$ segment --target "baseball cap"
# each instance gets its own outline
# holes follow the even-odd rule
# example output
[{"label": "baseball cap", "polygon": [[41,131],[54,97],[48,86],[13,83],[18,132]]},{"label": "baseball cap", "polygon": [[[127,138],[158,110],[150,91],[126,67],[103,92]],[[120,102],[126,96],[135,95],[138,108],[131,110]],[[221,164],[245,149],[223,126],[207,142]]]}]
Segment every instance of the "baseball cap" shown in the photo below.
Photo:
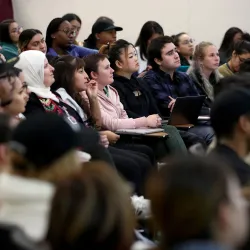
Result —
[{"label": "baseball cap", "polygon": [[14,151],[21,155],[30,162],[37,168],[44,168],[55,161],[69,151],[73,149],[78,149],[81,145],[78,132],[73,130],[71,126],[61,117],[56,114],[52,113],[39,114],[31,115],[27,119],[23,121],[17,126],[13,132],[11,140],[9,144],[10,148]]},{"label": "baseball cap", "polygon": [[19,57],[14,57],[16,58],[13,58],[7,61],[5,61],[2,59],[0,59],[0,78],[10,75],[14,74],[14,65],[19,61]]},{"label": "baseball cap", "polygon": [[211,109],[210,117],[212,126],[214,130],[217,135],[222,135],[229,131],[232,126],[237,123],[237,122],[242,115],[250,114],[250,90],[242,87],[236,87],[222,92],[216,97]]},{"label": "baseball cap", "polygon": [[97,23],[96,21],[92,27],[92,34],[93,34],[99,33],[105,31],[113,30],[113,29],[117,31],[121,31],[124,29],[121,27],[116,26],[112,23],[107,21],[97,21]]}]

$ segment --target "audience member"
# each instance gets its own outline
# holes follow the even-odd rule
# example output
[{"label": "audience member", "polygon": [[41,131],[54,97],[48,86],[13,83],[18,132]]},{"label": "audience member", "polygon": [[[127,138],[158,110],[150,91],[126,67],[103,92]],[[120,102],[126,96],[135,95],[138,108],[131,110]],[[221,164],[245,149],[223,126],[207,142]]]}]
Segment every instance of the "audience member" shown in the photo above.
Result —
[{"label": "audience member", "polygon": [[3,21],[0,24],[0,45],[2,49],[1,50],[1,54],[3,54],[6,60],[8,60],[18,56],[18,46],[17,46],[20,33],[22,32],[22,28],[19,25],[15,20],[8,20],[10,19]]},{"label": "audience member", "polygon": [[97,51],[74,45],[75,38],[77,34],[76,30],[73,27],[70,23],[62,18],[54,18],[50,23],[47,28],[46,35],[46,43],[48,48],[47,55],[51,56],[55,56],[70,55],[78,57],[83,57],[90,54],[95,53],[97,53]]},{"label": "audience member", "polygon": [[218,50],[212,43],[208,42],[201,42],[196,46],[193,58],[193,62],[191,67],[189,68],[187,72],[195,84],[198,91],[200,95],[204,95],[207,97],[205,103],[207,107],[210,107],[214,99],[213,90],[213,86],[217,84],[221,77],[218,71],[219,63],[220,59]]},{"label": "audience member", "polygon": [[82,22],[79,16],[73,13],[67,13],[69,14],[65,14],[62,18],[67,21],[70,22],[70,23],[75,31],[76,31],[76,35],[75,37],[74,44],[79,46],[83,46],[83,42],[79,42],[78,43],[77,38],[81,29],[82,23]]},{"label": "audience member", "polygon": [[[136,50],[132,44],[124,40],[118,40],[109,50],[109,54],[108,54],[110,63],[115,72],[114,77],[114,81],[111,86],[117,90],[119,97],[124,109],[127,113],[128,117],[133,118],[146,117],[155,114],[160,114],[154,98],[151,93],[147,86],[144,82],[142,78],[136,78],[133,74],[138,71],[139,67],[137,57]],[[179,133],[175,127],[171,126],[164,125],[163,127],[165,131],[170,135],[165,142],[167,146],[171,153],[177,153],[186,152],[186,148],[180,136],[180,134],[185,142],[186,146],[189,147],[196,143],[200,142],[202,139],[198,138],[197,140],[196,136],[185,131],[183,131],[179,134]],[[158,141],[154,140],[155,144]]]},{"label": "audience member", "polygon": [[241,74],[246,73],[250,73],[250,58],[245,60],[244,61],[240,66],[239,72],[237,73]]},{"label": "audience member", "polygon": [[224,77],[227,76],[233,75],[233,74],[238,72],[241,64],[247,59],[250,59],[250,41],[247,41],[244,40],[237,42],[234,47],[230,60],[226,63],[224,64],[219,67],[219,71]]},{"label": "audience member", "polygon": [[115,26],[114,23],[107,21],[98,21],[93,24],[91,33],[88,38],[84,41],[84,46],[88,48],[93,49],[99,50],[103,45],[111,44],[116,41],[116,33],[117,31],[121,31],[124,29],[121,27]]},{"label": "audience member", "polygon": [[[176,47],[173,43],[173,38],[166,36],[154,39],[149,46],[148,51],[148,59],[149,63],[153,68],[147,72],[143,78],[147,84],[155,98],[158,107],[162,116],[164,117],[168,117],[172,111],[177,97],[195,96],[199,96],[199,93],[195,85],[190,77],[185,73],[176,71],[177,68],[180,67],[180,59]],[[210,126],[204,126],[198,125],[188,130],[188,131],[197,135],[205,140],[207,144],[211,143],[213,136],[213,132]]]},{"label": "audience member", "polygon": [[25,108],[28,100],[29,98],[29,90],[27,89],[27,85],[24,79],[24,76],[21,70],[15,68],[16,76],[17,74],[15,81],[15,87],[14,85],[12,100],[10,104],[4,106],[3,108],[3,112],[8,113],[14,119],[20,119],[20,115],[25,112]]},{"label": "audience member", "polygon": [[20,34],[18,43],[20,51],[21,52],[28,50],[38,50],[44,53],[48,52],[47,51],[47,48],[45,40],[43,35],[41,31],[40,30],[32,29],[26,29]]},{"label": "audience member", "polygon": [[173,44],[174,43],[176,47],[180,58],[181,66],[190,66],[192,63],[192,58],[194,50],[194,40],[186,33],[185,32],[181,32],[181,33],[172,36],[173,40]]},{"label": "audience member", "polygon": [[1,59],[0,60],[0,111],[2,111],[3,107],[10,104],[12,102],[14,89],[15,89],[16,73],[15,69],[14,68],[14,64],[18,61],[18,57],[10,62],[7,63]]},{"label": "audience member", "polygon": [[97,22],[102,21],[100,22],[105,21],[106,21],[114,25],[114,21],[110,18],[106,16],[101,16],[98,18],[97,19],[95,22]]},{"label": "audience member", "polygon": [[156,227],[161,233],[159,245],[158,249],[163,250],[167,249],[176,250],[202,250],[206,249],[221,250],[237,249],[245,242],[248,235],[248,214],[247,203],[245,199],[242,195],[238,179],[228,166],[223,164],[216,159],[204,158],[179,158],[168,162],[167,166],[162,168],[156,173],[152,175],[148,183],[148,194],[151,200],[152,212]]},{"label": "audience member", "polygon": [[138,38],[135,44],[136,47],[139,64],[139,68],[138,73],[140,73],[147,69],[148,65],[147,52],[148,45],[150,44],[153,39],[164,35],[164,32],[162,27],[157,22],[153,21],[147,21],[142,27]]},{"label": "audience member", "polygon": [[221,65],[227,63],[227,62],[230,58],[233,52],[235,43],[241,40],[242,40],[243,31],[240,29],[236,27],[230,27],[226,32],[223,38],[221,45],[219,49],[220,61]]},{"label": "audience member", "polygon": [[[90,80],[84,69],[84,61],[79,58],[75,58],[71,56],[62,56],[53,62],[55,69],[55,82],[51,87],[59,94],[63,101],[68,103],[71,107],[75,109],[84,121],[96,128],[100,128],[101,113],[97,97],[97,84],[94,80]],[[130,182],[134,185],[135,191],[138,195],[142,193],[143,187],[147,172],[151,169],[150,162],[143,159],[148,156],[140,157],[140,153],[132,150],[137,146],[130,147],[129,150],[115,148],[120,137],[109,130],[100,132],[102,138],[108,140],[107,147],[115,163],[117,170]],[[88,98],[89,107],[85,103],[84,99],[80,95],[81,91],[85,91]],[[96,150],[94,147],[92,151],[92,157]],[[97,159],[96,155],[94,158]],[[109,146],[109,142],[111,146]]]},{"label": "audience member", "polygon": [[47,229],[47,214],[50,209],[50,201],[54,193],[54,186],[51,184],[68,177],[72,173],[79,171],[81,167],[77,157],[76,150],[79,146],[79,138],[77,134],[64,119],[54,114],[37,114],[20,123],[14,131],[9,143],[11,162],[11,168],[9,173],[5,172],[0,175],[0,199],[1,203],[0,212],[0,222],[19,226],[32,239],[36,241],[43,240]]},{"label": "audience member", "polygon": [[135,224],[129,197],[128,189],[123,182],[114,171],[104,164],[99,162],[85,164],[80,174],[75,175],[59,184],[52,202],[52,207],[50,215],[49,227],[46,239],[50,244],[52,250],[75,250],[85,248],[95,250],[101,249],[118,250],[129,250],[133,242],[133,231]]},{"label": "audience member", "polygon": [[242,160],[250,153],[249,149],[250,139],[250,130],[249,132],[250,122],[249,116],[250,108],[250,92],[248,89],[240,87],[232,87],[228,90],[225,90],[217,96],[211,110],[211,124],[214,130],[217,139],[217,143],[215,148],[211,152],[211,154],[220,156],[226,162],[231,165],[237,174],[243,186],[250,184],[250,170],[249,166]]}]

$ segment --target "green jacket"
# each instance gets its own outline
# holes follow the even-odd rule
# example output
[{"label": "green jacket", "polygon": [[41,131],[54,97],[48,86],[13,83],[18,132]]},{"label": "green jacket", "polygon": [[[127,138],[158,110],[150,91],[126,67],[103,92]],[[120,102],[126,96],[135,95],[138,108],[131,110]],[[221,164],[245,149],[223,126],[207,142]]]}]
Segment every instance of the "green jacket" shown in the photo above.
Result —
[{"label": "green jacket", "polygon": [[1,54],[3,54],[7,61],[13,58],[18,56],[19,52],[18,54],[18,47],[14,44],[10,43],[0,42],[0,45],[2,48],[0,51]]}]

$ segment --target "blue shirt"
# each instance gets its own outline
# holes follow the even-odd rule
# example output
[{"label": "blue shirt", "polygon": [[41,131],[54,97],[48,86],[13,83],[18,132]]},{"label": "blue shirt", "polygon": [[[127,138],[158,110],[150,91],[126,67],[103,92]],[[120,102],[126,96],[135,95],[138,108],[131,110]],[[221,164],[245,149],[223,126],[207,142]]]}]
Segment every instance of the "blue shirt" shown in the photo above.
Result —
[{"label": "blue shirt", "polygon": [[[75,45],[71,44],[66,51],[69,55],[76,57],[80,57],[81,58],[87,56],[91,54],[96,54],[99,52],[96,50],[90,49],[83,47]],[[47,55],[52,56],[58,56],[57,52],[52,48],[49,48],[47,54]]]},{"label": "blue shirt", "polygon": [[198,90],[193,82],[189,76],[185,73],[176,71],[173,76],[173,79],[171,79],[170,75],[160,70],[149,70],[143,78],[146,83],[151,90],[152,93],[156,100],[158,108],[159,108],[160,112],[163,116],[169,116],[170,112],[168,105],[170,101],[169,95],[170,96],[175,99],[178,97],[193,96],[199,96]]}]

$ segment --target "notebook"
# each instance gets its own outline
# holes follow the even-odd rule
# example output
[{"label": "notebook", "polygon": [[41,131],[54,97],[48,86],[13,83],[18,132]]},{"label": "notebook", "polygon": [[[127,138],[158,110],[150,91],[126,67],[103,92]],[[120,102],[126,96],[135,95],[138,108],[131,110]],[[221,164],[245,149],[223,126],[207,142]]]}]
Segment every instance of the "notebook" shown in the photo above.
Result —
[{"label": "notebook", "polygon": [[134,129],[120,129],[115,132],[118,134],[129,134],[134,135],[132,134],[137,135],[144,135],[154,133],[160,132],[164,132],[164,129],[158,128],[138,128]]}]

